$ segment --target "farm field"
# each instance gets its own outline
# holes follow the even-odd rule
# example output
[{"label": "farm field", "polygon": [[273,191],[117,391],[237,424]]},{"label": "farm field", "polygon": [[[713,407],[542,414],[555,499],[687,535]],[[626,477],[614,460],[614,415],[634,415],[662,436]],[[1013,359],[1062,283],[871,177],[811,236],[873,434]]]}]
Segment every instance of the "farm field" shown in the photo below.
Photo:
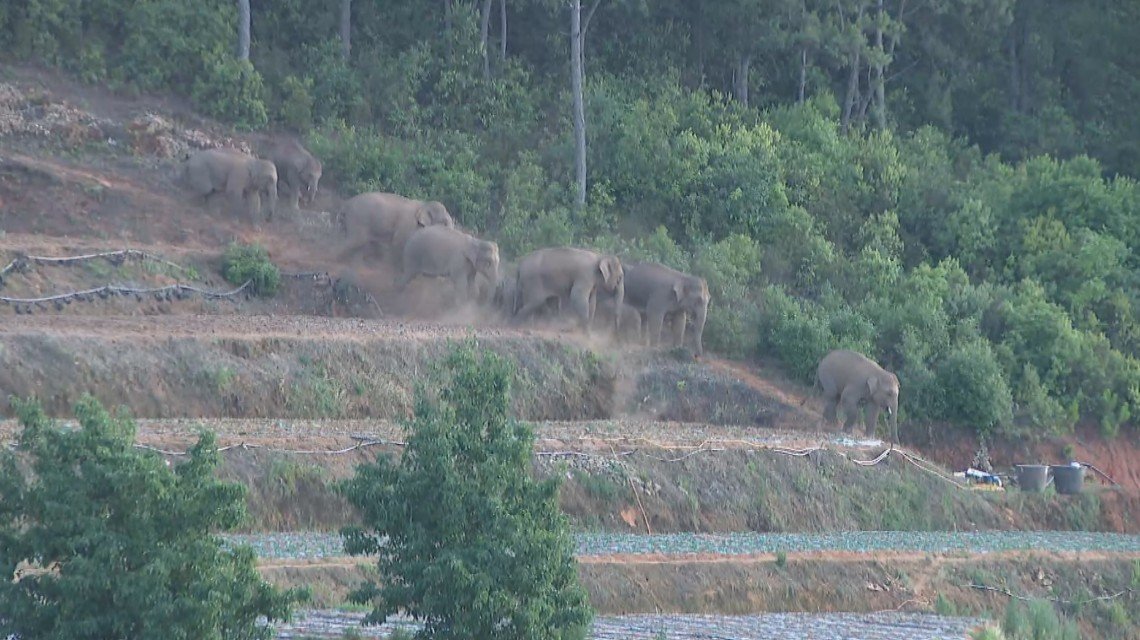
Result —
[{"label": "farm field", "polygon": [[[277,584],[314,586],[318,606],[281,630],[280,638],[339,637],[361,617],[342,608],[349,587],[367,574],[366,559],[343,557],[336,531],[354,516],[333,487],[360,463],[401,450],[415,385],[455,341],[471,340],[505,356],[518,370],[512,412],[536,427],[535,474],[564,477],[561,505],[575,527],[581,574],[599,614],[593,638],[731,638],[755,640],[813,637],[884,639],[960,638],[1019,596],[1073,600],[1128,597],[1140,573],[1140,446],[1088,437],[990,451],[1000,471],[1028,458],[1055,459],[1066,444],[1119,484],[1090,473],[1080,496],[974,490],[951,475],[971,464],[977,443],[954,433],[891,451],[878,439],[821,431],[818,401],[803,402],[810,391],[766,363],[618,345],[549,327],[514,328],[472,308],[445,312],[424,282],[402,296],[391,291],[391,275],[370,267],[350,273],[332,260],[339,239],[329,213],[341,194],[323,189],[313,208],[256,228],[188,204],[171,181],[174,159],[154,155],[60,150],[31,126],[0,136],[0,270],[0,299],[0,392],[37,398],[66,425],[75,402],[86,392],[133,414],[139,425],[137,445],[178,461],[202,429],[213,430],[224,450],[220,473],[250,489],[250,519],[229,541],[253,545],[265,576]],[[263,244],[285,274],[278,295],[263,299],[238,292],[219,275],[221,252],[233,240]],[[129,126],[129,104],[92,99],[99,118]],[[0,443],[13,444],[20,429],[11,418],[0,421]],[[217,142],[227,138],[207,122],[194,132]],[[160,134],[179,141],[193,137],[172,123]],[[86,126],[73,108],[58,126]],[[961,615],[933,615],[940,597]],[[23,95],[24,85],[14,81],[2,95]],[[385,629],[364,629],[363,637],[384,637]]]}]

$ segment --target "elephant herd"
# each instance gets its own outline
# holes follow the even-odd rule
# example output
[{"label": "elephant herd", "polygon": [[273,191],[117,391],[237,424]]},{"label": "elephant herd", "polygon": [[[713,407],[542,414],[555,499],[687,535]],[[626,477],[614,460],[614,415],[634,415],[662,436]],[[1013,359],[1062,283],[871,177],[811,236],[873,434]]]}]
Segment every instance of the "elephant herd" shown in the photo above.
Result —
[{"label": "elephant herd", "polygon": [[441,277],[450,281],[455,304],[471,303],[490,307],[510,324],[520,324],[543,316],[568,314],[586,334],[604,322],[616,335],[637,343],[659,344],[662,325],[668,320],[673,328],[673,345],[682,346],[687,322],[693,322],[692,339],[695,354],[702,355],[702,336],[709,299],[706,281],[653,263],[625,263],[617,257],[575,247],[546,247],[523,256],[513,268],[502,269],[497,244],[459,230],[442,202],[418,200],[390,193],[370,192],[351,197],[338,208],[337,217],[346,239],[338,264],[358,266],[365,257],[378,253],[397,274],[396,287],[401,291],[416,277]]},{"label": "elephant herd", "polygon": [[[471,303],[490,307],[510,324],[566,314],[587,334],[596,326],[604,326],[616,336],[638,344],[659,345],[663,328],[669,327],[673,346],[682,346],[688,333],[695,355],[703,354],[702,338],[710,296],[705,280],[655,263],[623,261],[616,256],[573,247],[545,247],[520,258],[515,267],[501,271],[498,245],[458,229],[445,206],[437,201],[419,200],[392,193],[370,192],[355,195],[338,206],[334,216],[345,238],[336,263],[347,266],[360,266],[364,258],[379,257],[396,273],[395,286],[401,291],[416,277],[444,278],[451,283],[453,300],[458,304]],[[181,180],[204,206],[213,195],[225,195],[235,212],[258,222],[264,209],[272,220],[280,192],[295,209],[314,200],[323,169],[320,161],[295,140],[269,144],[260,158],[229,149],[207,149],[192,153],[181,168]]]},{"label": "elephant herd", "polygon": [[322,173],[322,163],[295,140],[278,140],[267,147],[263,158],[252,156],[233,149],[221,148],[200,150],[190,155],[182,165],[180,178],[204,206],[213,195],[225,195],[238,213],[244,211],[255,223],[263,209],[261,199],[263,193],[267,200],[268,219],[273,219],[280,189],[288,199],[293,209],[297,209],[300,203],[311,203],[316,194]]},{"label": "elephant herd", "polygon": [[[454,302],[489,306],[504,321],[515,325],[543,317],[569,316],[587,334],[600,325],[617,338],[637,344],[658,345],[667,326],[673,347],[682,347],[688,334],[694,355],[703,355],[702,339],[710,297],[705,279],[650,262],[622,260],[617,256],[574,247],[544,247],[521,257],[513,268],[501,270],[498,245],[459,230],[442,202],[414,199],[392,193],[368,192],[349,198],[334,213],[345,240],[336,261],[341,265],[358,267],[365,258],[378,254],[396,274],[396,289],[403,291],[415,277],[432,277],[450,280]],[[227,149],[200,150],[187,158],[182,169],[183,181],[204,204],[213,194],[225,194],[239,212],[244,210],[255,222],[260,214],[262,193],[267,197],[268,218],[273,218],[279,189],[295,209],[314,200],[322,171],[322,163],[296,141],[277,142],[268,147],[263,159]],[[850,431],[865,405],[865,427],[872,432],[881,412],[885,410],[897,442],[898,378],[860,353],[834,349],[821,360],[817,368],[815,384],[825,401],[824,419],[834,424],[838,407],[845,412],[844,431]]]}]

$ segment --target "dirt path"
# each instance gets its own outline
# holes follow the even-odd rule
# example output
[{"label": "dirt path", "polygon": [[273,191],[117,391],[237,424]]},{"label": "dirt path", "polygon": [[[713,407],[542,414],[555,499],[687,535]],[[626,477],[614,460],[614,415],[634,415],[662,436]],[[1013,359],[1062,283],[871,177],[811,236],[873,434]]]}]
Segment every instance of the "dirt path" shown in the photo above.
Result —
[{"label": "dirt path", "polygon": [[[38,334],[107,338],[179,337],[244,338],[301,338],[311,340],[367,341],[372,340],[433,340],[473,336],[483,338],[543,335],[535,331],[488,326],[474,327],[464,324],[342,318],[319,316],[170,315],[166,316],[97,316],[63,315],[45,313],[32,316],[11,316],[0,325],[0,335]],[[556,339],[559,334],[545,334]]]}]

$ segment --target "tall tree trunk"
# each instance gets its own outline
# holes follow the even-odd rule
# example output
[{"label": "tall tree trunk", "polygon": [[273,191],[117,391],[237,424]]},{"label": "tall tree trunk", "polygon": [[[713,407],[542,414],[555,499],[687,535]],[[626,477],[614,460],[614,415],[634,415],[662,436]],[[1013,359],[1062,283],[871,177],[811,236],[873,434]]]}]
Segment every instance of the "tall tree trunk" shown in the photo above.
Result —
[{"label": "tall tree trunk", "polygon": [[747,108],[749,103],[749,81],[748,77],[751,61],[751,54],[742,54],[738,59],[738,64],[734,76],[734,91],[736,99],[743,107]]},{"label": "tall tree trunk", "polygon": [[861,57],[858,51],[850,55],[850,66],[843,112],[841,120],[841,129],[844,133],[848,131],[853,113],[857,105],[859,97],[859,71],[861,64]]},{"label": "tall tree trunk", "polygon": [[874,66],[871,82],[871,88],[873,92],[873,101],[872,114],[874,118],[876,127],[881,130],[886,128],[886,113],[884,67],[886,63],[884,59],[885,52],[883,40],[883,31],[882,26],[885,15],[884,0],[878,0],[877,6],[878,16],[875,32],[875,46],[879,55],[879,59]]},{"label": "tall tree trunk", "polygon": [[801,56],[799,76],[799,82],[797,98],[797,104],[803,104],[805,101],[806,88],[807,52],[807,48],[806,46],[801,49]]},{"label": "tall tree trunk", "polygon": [[585,75],[585,55],[586,39],[588,35],[588,30],[593,17],[602,0],[595,0],[582,21],[580,55],[582,59],[582,74]]},{"label": "tall tree trunk", "polygon": [[507,21],[506,0],[500,0],[500,30],[501,34],[500,45],[500,57],[502,62],[505,62],[507,54]]},{"label": "tall tree trunk", "polygon": [[575,162],[577,190],[576,203],[579,208],[584,207],[586,200],[586,139],[583,88],[581,12],[581,0],[571,0],[571,77],[573,101],[573,116],[576,147]]},{"label": "tall tree trunk", "polygon": [[703,3],[699,2],[695,4],[697,12],[696,29],[695,38],[698,58],[697,63],[698,87],[703,89],[705,85],[705,75],[704,71],[705,61],[705,18],[703,10],[702,12]]},{"label": "tall tree trunk", "polygon": [[485,79],[490,79],[489,48],[489,35],[490,15],[492,7],[492,0],[483,0],[481,14],[481,37],[482,49],[483,71]]},{"label": "tall tree trunk", "polygon": [[1018,35],[1019,27],[1015,22],[1010,37],[1008,50],[1010,67],[1009,90],[1010,106],[1015,113],[1019,113],[1022,107],[1021,88],[1020,63],[1018,52]]},{"label": "tall tree trunk", "polygon": [[450,60],[452,56],[452,46],[451,39],[453,16],[453,0],[443,0],[444,8],[444,31],[446,42],[447,59]]},{"label": "tall tree trunk", "polygon": [[250,31],[251,19],[250,0],[238,0],[239,14],[239,31],[238,54],[239,59],[248,61],[250,53]]},{"label": "tall tree trunk", "polygon": [[351,52],[351,8],[352,0],[341,0],[340,13],[339,36],[340,34],[342,59],[346,62],[349,60]]}]

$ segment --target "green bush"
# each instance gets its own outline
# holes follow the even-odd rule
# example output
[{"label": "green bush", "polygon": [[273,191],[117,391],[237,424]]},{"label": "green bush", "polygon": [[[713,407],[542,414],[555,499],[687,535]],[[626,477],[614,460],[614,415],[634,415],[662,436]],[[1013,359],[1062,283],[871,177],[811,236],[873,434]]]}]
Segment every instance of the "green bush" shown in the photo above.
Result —
[{"label": "green bush", "polygon": [[223,276],[232,284],[241,285],[248,281],[252,292],[262,296],[271,296],[276,293],[280,280],[280,273],[278,269],[270,260],[267,251],[261,246],[256,244],[250,245],[232,244],[225,253],[223,259]]},{"label": "green bush", "polygon": [[307,131],[313,123],[313,98],[311,94],[313,84],[309,78],[301,79],[291,75],[285,77],[278,92],[277,107],[274,115],[275,119],[291,129],[298,131]]},{"label": "green bush", "polygon": [[805,383],[812,383],[819,362],[825,354],[833,348],[835,341],[826,321],[819,309],[810,304],[801,302],[794,299],[777,286],[770,286],[765,289],[763,306],[761,311],[760,338],[761,349],[776,356],[793,376]]},{"label": "green bush", "polygon": [[263,99],[265,92],[261,76],[249,61],[244,61],[223,55],[207,67],[205,75],[195,80],[191,93],[195,106],[206,114],[225,119],[243,128],[254,129],[264,127],[269,119]]},{"label": "green bush", "polygon": [[936,378],[945,402],[946,419],[972,426],[981,434],[989,434],[1010,424],[1012,420],[1012,396],[1000,367],[989,344],[981,339],[955,347],[937,367]]}]

